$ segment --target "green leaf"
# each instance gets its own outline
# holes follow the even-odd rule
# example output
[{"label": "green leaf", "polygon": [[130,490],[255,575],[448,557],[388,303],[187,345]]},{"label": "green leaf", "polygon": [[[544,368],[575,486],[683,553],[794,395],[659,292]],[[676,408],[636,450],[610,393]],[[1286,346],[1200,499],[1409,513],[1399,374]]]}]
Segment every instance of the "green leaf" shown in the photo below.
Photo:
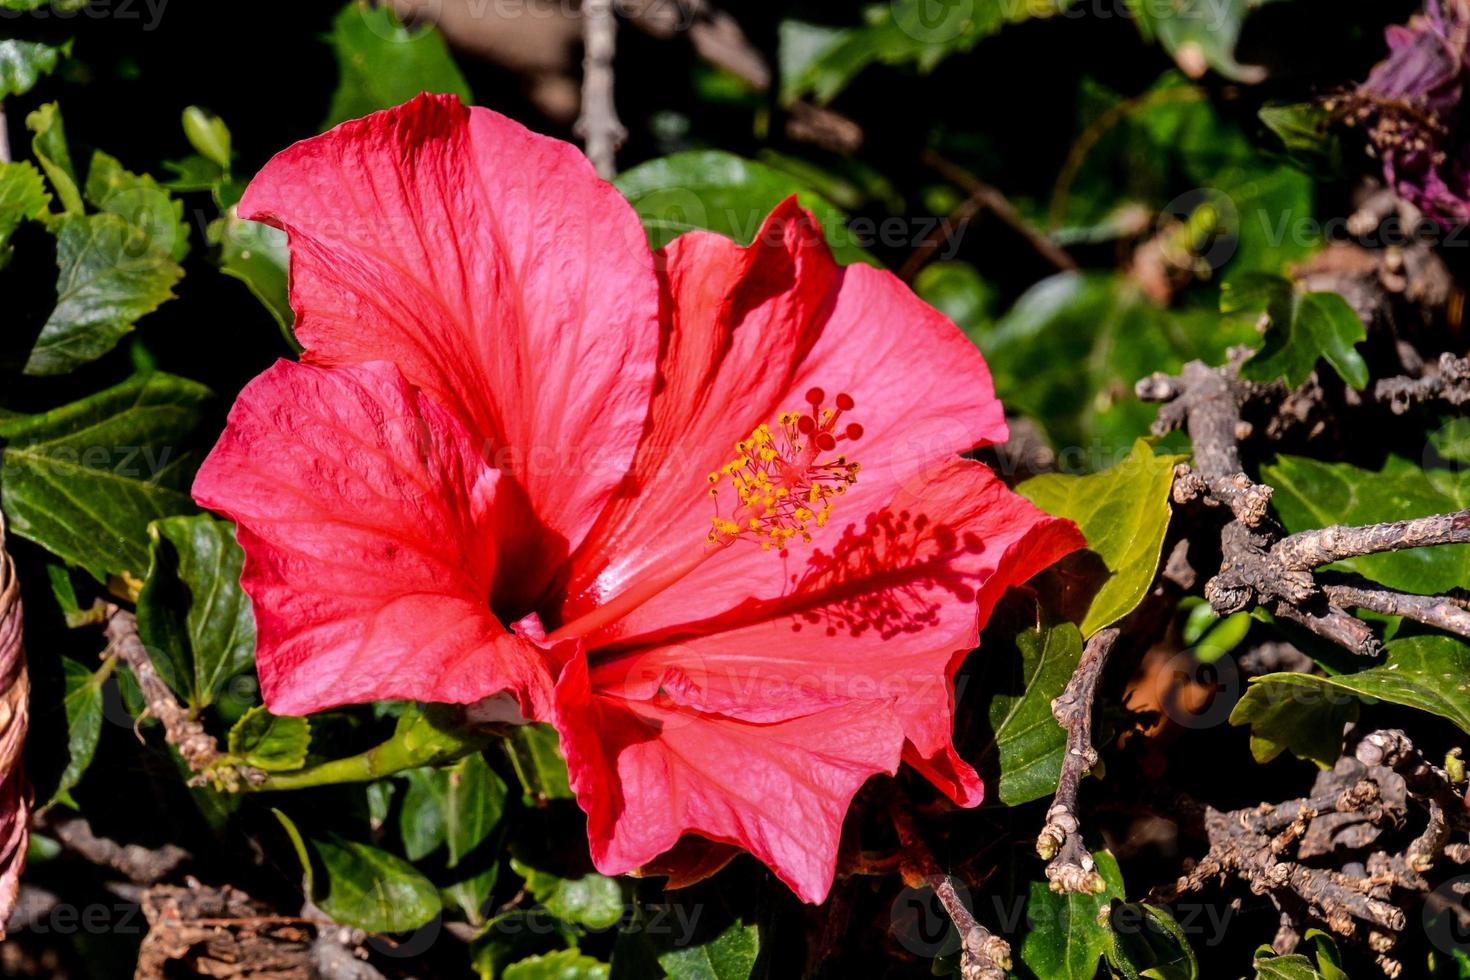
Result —
[{"label": "green leaf", "polygon": [[1221,305],[1224,312],[1266,313],[1270,327],[1263,347],[1241,368],[1243,377],[1267,382],[1282,377],[1291,386],[1301,385],[1316,367],[1319,360],[1326,360],[1351,387],[1361,390],[1368,382],[1368,367],[1354,346],[1366,339],[1366,325],[1342,296],[1333,292],[1303,292],[1283,278],[1256,273],[1228,282],[1222,288]]},{"label": "green leaf", "polygon": [[70,802],[70,790],[78,784],[92,762],[100,737],[103,718],[103,685],[114,669],[110,663],[94,672],[74,659],[62,658],[65,685],[64,706],[67,728],[67,760],[47,803]]},{"label": "green leaf", "polygon": [[503,973],[503,980],[608,980],[610,967],[606,964],[582,954],[577,949],[564,949],[522,960],[506,967]]},{"label": "green leaf", "polygon": [[807,25],[783,26],[781,61],[783,72],[781,95],[785,105],[809,94],[823,104],[836,96],[864,69],[872,64],[911,65],[926,73],[951,54],[970,51],[980,41],[1000,31],[1005,25],[1054,15],[1069,8],[1075,0],[898,0],[870,6],[863,10],[864,25],[833,31]]},{"label": "green leaf", "polygon": [[1175,465],[1184,459],[1179,456],[1156,456],[1146,443],[1138,439],[1130,455],[1110,470],[1086,476],[1047,474],[1023,482],[1016,489],[1044,511],[1075,521],[1088,541],[1089,549],[1100,557],[1109,574],[1094,597],[1080,628],[1085,637],[1121,619],[1141,602],[1153,580],[1170,516],[1169,497]]},{"label": "green leaf", "polygon": [[165,681],[195,710],[213,704],[223,684],[252,666],[256,635],[251,603],[239,582],[244,560],[231,523],[201,515],[163,519],[150,525],[150,568],[137,604],[140,636],[154,655],[154,664]]},{"label": "green leaf", "polygon": [[48,213],[51,198],[40,172],[29,162],[0,163],[0,269],[8,263],[12,250],[8,240],[18,227],[27,220],[39,220]]},{"label": "green leaf", "polygon": [[180,262],[189,252],[188,228],[183,219],[183,202],[174,199],[151,176],[134,174],[123,168],[116,158],[97,150],[92,157],[84,189],[85,199],[99,210],[116,214],[134,227],[146,233],[148,241],[154,250]]},{"label": "green leaf", "polygon": [[503,742],[522,787],[525,800],[529,806],[540,806],[551,800],[572,799],[566,765],[560,751],[557,733],[551,726],[542,724],[516,726]]},{"label": "green leaf", "polygon": [[1098,970],[1098,962],[1111,949],[1112,937],[1104,915],[1111,900],[1124,898],[1123,881],[1115,859],[1107,850],[1093,853],[1097,868],[1107,887],[1102,894],[1061,894],[1051,891],[1047,881],[1031,881],[1024,921],[1033,924],[1023,940],[1019,953],[1020,962],[1034,975],[1045,980],[1093,980]]},{"label": "green leaf", "polygon": [[1199,975],[1198,962],[1189,940],[1182,927],[1166,909],[1144,903],[1129,903],[1115,900],[1110,903],[1108,916],[1111,944],[1107,954],[1109,962],[1129,980],[1195,980]]},{"label": "green leaf", "polygon": [[[1280,456],[1274,464],[1261,466],[1263,480],[1277,489],[1272,502],[1288,530],[1295,532],[1337,524],[1360,525],[1447,513],[1470,507],[1470,470],[1426,470],[1399,457],[1389,457],[1378,472],[1343,463],[1325,463],[1301,457]],[[1395,590],[1431,595],[1470,583],[1470,545],[1445,545],[1347,559],[1334,566],[1355,572]]]},{"label": "green leaf", "polygon": [[63,216],[56,221],[58,232],[57,260],[60,271],[57,304],[36,339],[24,372],[33,375],[54,375],[68,372],[109,352],[137,320],[174,296],[172,290],[184,271],[156,246],[150,234],[111,212],[84,216]]},{"label": "green leaf", "polygon": [[1269,945],[1263,945],[1255,952],[1254,963],[1256,980],[1348,980],[1347,975],[1341,966],[1340,958],[1333,940],[1320,930],[1309,930],[1306,935],[1307,949],[1312,955],[1301,952],[1285,955],[1277,955]]},{"label": "green leaf", "polygon": [[[1355,673],[1324,676],[1285,672],[1255,677],[1230,717],[1233,724],[1250,724],[1259,736],[1328,767],[1336,758],[1341,729],[1336,721],[1353,717],[1343,706],[1356,710],[1356,699],[1375,700],[1417,709],[1448,720],[1470,734],[1470,644],[1444,635],[1423,635],[1389,641],[1385,663]],[[1329,736],[1334,744],[1327,750]]]},{"label": "green leaf", "polygon": [[51,183],[66,214],[82,215],[83,203],[71,159],[58,103],[46,103],[26,116],[26,125],[33,133],[32,150]]},{"label": "green leaf", "polygon": [[1229,720],[1234,725],[1251,727],[1250,750],[1257,763],[1266,764],[1288,749],[1296,757],[1311,760],[1323,768],[1330,768],[1341,754],[1343,728],[1358,717],[1359,702],[1357,698],[1318,684],[1312,675],[1293,673],[1256,676],[1233,708]]},{"label": "green leaf", "polygon": [[1228,346],[1259,339],[1250,325],[1222,324],[1218,313],[1199,309],[1166,310],[1151,302],[1131,279],[1111,274],[1078,272],[1056,274],[1032,286],[993,326],[970,332],[991,366],[998,395],[1008,407],[1037,420],[1059,449],[1063,466],[1074,471],[1106,468],[1114,459],[1098,456],[1098,447],[1123,447],[1147,433],[1157,411],[1132,395],[1135,381],[1156,371],[1177,373],[1188,360],[1198,358],[1214,364],[1224,359]]},{"label": "green leaf", "polygon": [[448,843],[447,867],[454,868],[488,837],[503,815],[507,793],[506,785],[477,752],[450,766],[442,769],[422,768],[407,772],[408,787],[400,814],[400,828],[407,856],[412,860],[419,860]]},{"label": "green leaf", "polygon": [[210,391],[188,380],[160,373],[139,376],[90,397],[43,414],[0,419],[0,437],[6,444],[0,454],[0,500],[14,532],[105,582],[109,575],[128,573],[141,580],[149,565],[149,522],[195,509],[186,491],[191,459],[180,445],[197,424]]},{"label": "green leaf", "polygon": [[1280,105],[1266,105],[1259,110],[1258,116],[1264,125],[1280,139],[1289,158],[1299,166],[1324,170],[1334,173],[1341,168],[1343,150],[1331,113],[1319,104],[1310,102]]},{"label": "green leaf", "polygon": [[657,954],[657,962],[670,980],[748,980],[754,972],[760,950],[760,934],[758,925],[735,921],[709,941],[674,946]]},{"label": "green leaf", "polygon": [[442,909],[440,898],[432,883],[408,863],[385,851],[331,834],[323,838],[305,838],[290,819],[278,809],[273,810],[293,844],[303,868],[306,892],[319,908],[339,924],[375,933],[409,932],[431,921]]},{"label": "green leaf", "polygon": [[304,717],[284,717],[272,715],[264,706],[253,706],[232,727],[228,735],[228,752],[242,763],[266,771],[288,771],[301,768],[305,764],[310,742],[310,721]]},{"label": "green leaf", "polygon": [[1206,66],[1232,81],[1255,83],[1264,80],[1266,73],[1262,67],[1242,64],[1236,59],[1236,47],[1245,19],[1252,10],[1270,0],[1173,0],[1168,4],[1152,3],[1147,0],[1128,0],[1128,6],[1144,39],[1158,42],[1191,76],[1198,77]]},{"label": "green leaf", "polygon": [[211,224],[209,234],[211,243],[219,247],[218,263],[222,272],[241,281],[272,316],[293,348],[300,349],[291,332],[294,316],[289,300],[288,278],[289,256],[285,232],[262,223],[240,219],[232,214]]},{"label": "green leaf", "polygon": [[511,869],[526,881],[527,888],[539,903],[553,916],[560,920],[598,930],[610,928],[622,918],[625,908],[622,890],[617,880],[593,872],[577,878],[563,878],[553,873],[537,869],[513,857],[510,862]]},{"label": "green leaf", "polygon": [[700,228],[714,231],[748,245],[771,210],[792,195],[819,220],[839,263],[874,262],[848,230],[846,214],[789,174],[722,151],[685,151],[647,162],[618,175],[614,183],[638,212],[654,248],[661,247],[683,232]]},{"label": "green leaf", "polygon": [[[1003,668],[1001,654],[995,650],[984,660],[995,669],[985,675],[984,690],[995,691],[989,706],[989,721],[994,734],[993,750],[999,762],[999,797],[1005,805],[1015,806],[1055,793],[1067,737],[1051,713],[1051,701],[1062,693],[1080,658],[1083,644],[1077,626],[1066,622],[1055,626],[1024,630],[1015,637],[1020,661],[1008,657]],[[995,673],[1008,667],[1011,677],[999,677]]]},{"label": "green leaf", "polygon": [[473,101],[467,82],[456,65],[439,30],[429,25],[412,30],[403,25],[391,7],[366,5],[355,1],[347,3],[336,16],[327,39],[336,57],[340,77],[322,130],[344,121],[398,105],[423,92],[456,94],[465,102]]},{"label": "green leaf", "polygon": [[182,115],[182,123],[185,135],[191,145],[201,156],[217,165],[225,173],[229,172],[232,156],[230,131],[222,119],[218,116],[201,107],[192,105],[185,108]]},{"label": "green leaf", "polygon": [[29,91],[41,77],[54,71],[61,57],[69,52],[70,42],[59,45],[13,39],[0,39],[0,99],[23,94]]}]

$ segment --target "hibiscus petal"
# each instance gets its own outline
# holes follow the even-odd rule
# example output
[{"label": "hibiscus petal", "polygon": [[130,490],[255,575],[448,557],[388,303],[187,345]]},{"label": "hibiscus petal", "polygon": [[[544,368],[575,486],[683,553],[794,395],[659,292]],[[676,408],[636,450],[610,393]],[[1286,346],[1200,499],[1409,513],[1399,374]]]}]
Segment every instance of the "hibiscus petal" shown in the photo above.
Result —
[{"label": "hibiscus petal", "polygon": [[[749,603],[722,615],[719,592],[692,590],[687,581],[670,590],[665,602],[685,604],[680,626],[666,636],[593,652],[592,688],[634,700],[649,700],[659,691],[702,710],[755,723],[773,723],[872,700],[892,700],[907,743],[905,758],[960,804],[977,805],[983,792],[977,775],[952,749],[953,677],[1003,592],[1085,544],[1074,524],[1048,516],[1008,488],[983,464],[954,457],[910,481],[886,506],[831,530],[834,544],[787,563],[788,586],[781,598]],[[752,562],[781,562],[775,555],[737,542]]]},{"label": "hibiscus petal", "polygon": [[702,712],[669,700],[633,702],[591,690],[585,658],[577,657],[567,666],[557,684],[554,717],[578,803],[586,811],[593,862],[605,874],[625,873],[651,863],[691,833],[719,842],[737,844],[769,866],[802,900],[817,904],[825,898],[833,878],[842,823],[853,796],[870,775],[897,769],[901,734],[886,701],[857,703],[772,724],[757,724]]},{"label": "hibiscus petal", "polygon": [[[830,408],[838,393],[850,394],[857,405],[848,417],[863,427],[861,439],[843,446],[863,467],[854,493],[839,503],[839,513],[860,515],[885,505],[901,487],[956,453],[1006,438],[1006,424],[982,355],[957,327],[890,273],[863,265],[838,268],[814,219],[791,199],[773,211],[749,248],[706,233],[685,234],[660,253],[666,342],[659,366],[663,387],[655,401],[649,435],[639,450],[633,478],[574,562],[568,619],[624,589],[628,584],[702,546],[715,511],[706,477],[734,456],[733,444],[785,410],[807,409],[806,392],[821,387]],[[743,547],[706,561],[691,577],[702,593],[727,610],[746,597],[779,595],[787,583],[780,561],[752,562]],[[643,632],[678,622],[680,600],[667,593],[648,602],[621,625],[622,632]]]},{"label": "hibiscus petal", "polygon": [[645,234],[633,210],[572,145],[535,134],[491,110],[464,107],[452,96],[423,95],[402,106],[348,123],[282,151],[254,179],[239,205],[241,215],[285,228],[291,245],[291,299],[306,360],[327,365],[387,359],[464,421],[495,455],[494,463],[516,477],[548,535],[523,544],[536,550],[543,573],[580,541],[618,485],[642,432],[652,391],[658,340],[658,291]]},{"label": "hibiscus petal", "polygon": [[258,639],[257,661],[264,699],[277,714],[304,714],[341,704],[383,699],[469,702],[509,689],[528,717],[546,718],[552,673],[536,644],[507,632],[487,605],[495,570],[500,475],[478,456],[473,437],[455,417],[412,387],[395,367],[381,362],[331,369],[280,361],[245,387],[231,411],[227,428],[195,478],[195,500],[236,520],[246,560],[241,582],[254,601]]}]

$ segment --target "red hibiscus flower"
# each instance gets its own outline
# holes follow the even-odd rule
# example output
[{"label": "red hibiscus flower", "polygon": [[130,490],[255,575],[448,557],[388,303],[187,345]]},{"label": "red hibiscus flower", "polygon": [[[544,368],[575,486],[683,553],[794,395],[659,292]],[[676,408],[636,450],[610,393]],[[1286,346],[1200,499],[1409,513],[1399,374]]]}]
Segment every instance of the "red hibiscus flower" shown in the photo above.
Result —
[{"label": "red hibiscus flower", "polygon": [[1084,543],[1074,526],[1041,513],[960,452],[1006,437],[985,362],[958,329],[883,270],[836,265],[813,218],[790,200],[774,210],[749,248],[697,231],[651,253],[635,213],[574,148],[451,98],[425,96],[286,149],[253,181],[238,210],[289,233],[292,302],[304,363],[280,362],[245,388],[193,489],[198,501],[236,520],[258,622],[260,678],[267,705],[287,714],[376,699],[472,702],[508,691],[525,716],[557,727],[598,868],[608,874],[650,867],[685,880],[743,848],[767,864],[806,901],[822,901],[833,878],[841,820],[864,780],[907,761],[963,806],[980,802],[982,784],[952,747],[953,675],[1001,593]]}]

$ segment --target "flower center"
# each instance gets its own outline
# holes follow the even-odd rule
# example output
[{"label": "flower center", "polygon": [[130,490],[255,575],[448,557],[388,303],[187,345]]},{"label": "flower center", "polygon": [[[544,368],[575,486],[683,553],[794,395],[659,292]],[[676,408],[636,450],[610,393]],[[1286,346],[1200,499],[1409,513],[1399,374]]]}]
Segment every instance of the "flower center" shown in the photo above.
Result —
[{"label": "flower center", "polygon": [[833,500],[856,482],[859,464],[836,452],[840,443],[856,441],[864,435],[861,425],[841,422],[842,415],[855,407],[854,399],[846,393],[837,394],[834,408],[822,407],[826,397],[822,389],[813,387],[806,394],[809,410],[782,412],[775,428],[761,423],[747,438],[735,443],[736,456],[709,477],[710,493],[719,509],[722,484],[727,481],[735,496],[729,517],[716,513],[706,540],[679,558],[652,571],[609,600],[577,616],[547,637],[549,643],[576,636],[590,638],[610,627],[640,605],[679,582],[703,562],[738,540],[758,542],[763,550],[784,550],[793,537],[810,543],[812,526],[825,526],[833,509]]},{"label": "flower center", "polygon": [[[837,451],[839,444],[860,439],[864,429],[856,423],[841,424],[841,417],[856,405],[847,393],[837,394],[834,408],[824,408],[825,394],[821,388],[812,388],[805,394],[810,410],[781,412],[775,429],[762,422],[747,438],[735,443],[736,455],[718,471],[709,474],[710,494],[715,499],[717,512],[706,540],[712,544],[725,544],[741,539],[759,542],[762,550],[783,550],[794,537],[810,543],[812,526],[824,527],[833,509],[833,498],[842,495],[857,479],[860,465]],[[728,517],[720,513],[722,484],[727,482],[736,499]]]}]

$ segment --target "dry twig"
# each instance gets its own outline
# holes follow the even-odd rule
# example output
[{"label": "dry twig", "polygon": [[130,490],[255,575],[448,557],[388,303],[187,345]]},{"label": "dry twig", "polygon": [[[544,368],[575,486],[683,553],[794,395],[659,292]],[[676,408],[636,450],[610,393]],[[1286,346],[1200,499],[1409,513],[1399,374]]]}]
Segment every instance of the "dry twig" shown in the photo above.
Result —
[{"label": "dry twig", "polygon": [[575,132],[584,142],[586,154],[599,175],[610,180],[616,173],[616,153],[628,135],[618,116],[614,98],[614,64],[617,24],[613,0],[584,0],[582,7],[584,50],[581,114],[575,124]]}]

